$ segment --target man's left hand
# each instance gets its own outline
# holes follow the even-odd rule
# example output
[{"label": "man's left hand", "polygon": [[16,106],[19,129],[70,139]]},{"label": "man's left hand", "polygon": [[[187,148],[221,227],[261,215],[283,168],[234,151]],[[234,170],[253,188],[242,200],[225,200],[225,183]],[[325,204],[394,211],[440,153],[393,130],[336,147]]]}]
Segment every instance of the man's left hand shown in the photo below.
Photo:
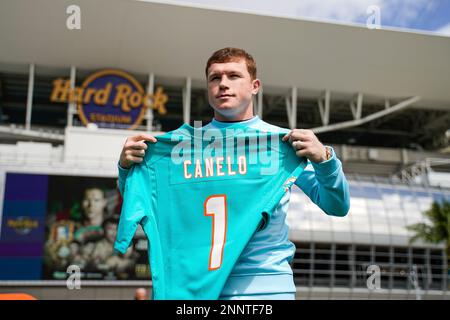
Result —
[{"label": "man's left hand", "polygon": [[287,134],[283,137],[283,141],[289,141],[293,147],[296,152],[297,156],[302,157],[307,157],[311,162],[319,163],[327,160],[327,156],[326,147],[321,143],[313,132],[313,131],[305,129],[293,129]]}]

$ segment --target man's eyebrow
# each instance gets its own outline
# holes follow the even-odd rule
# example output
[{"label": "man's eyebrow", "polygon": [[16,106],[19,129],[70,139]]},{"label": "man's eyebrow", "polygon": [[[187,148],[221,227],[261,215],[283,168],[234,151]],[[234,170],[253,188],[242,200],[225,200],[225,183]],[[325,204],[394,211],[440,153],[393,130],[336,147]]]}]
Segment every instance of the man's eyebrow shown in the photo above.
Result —
[{"label": "man's eyebrow", "polygon": [[209,78],[213,76],[219,75],[223,73],[230,74],[237,74],[241,75],[243,74],[239,71],[235,70],[230,70],[232,71],[227,71],[221,72],[215,71],[208,75],[208,79]]},{"label": "man's eyebrow", "polygon": [[211,73],[207,76],[209,77],[217,75],[221,74],[220,73],[216,71]]}]

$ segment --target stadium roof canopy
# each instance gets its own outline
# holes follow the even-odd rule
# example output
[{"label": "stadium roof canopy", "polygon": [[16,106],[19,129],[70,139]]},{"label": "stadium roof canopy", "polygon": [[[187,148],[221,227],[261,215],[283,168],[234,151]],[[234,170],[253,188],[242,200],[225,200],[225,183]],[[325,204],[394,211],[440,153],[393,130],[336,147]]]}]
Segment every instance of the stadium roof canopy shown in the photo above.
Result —
[{"label": "stadium roof canopy", "polygon": [[[264,93],[260,103],[265,120],[276,125],[307,128],[334,125],[369,117],[375,112],[381,112],[406,101],[409,107],[369,122],[320,133],[319,139],[329,143],[411,148],[418,145],[428,149],[438,149],[446,146],[445,132],[450,128],[450,37],[391,29],[371,30],[363,26],[340,24],[217,9],[163,1],[98,0],[38,0],[2,0],[0,4],[0,83],[4,112],[11,115],[25,105],[17,102],[18,91],[23,98],[28,86],[28,64],[36,64],[36,73],[33,117],[39,117],[43,122],[55,108],[44,101],[53,76],[69,75],[70,66],[76,67],[77,78],[101,68],[118,68],[133,73],[143,84],[150,73],[171,92],[171,102],[175,110],[160,121],[167,123],[166,128],[176,128],[184,119],[181,109],[184,99],[181,88],[186,85],[188,76],[192,81],[192,108],[197,117],[210,120],[211,114],[204,97],[205,80],[204,69],[207,59],[215,50],[228,46],[243,48],[255,57],[258,67],[258,77],[262,80]],[[70,5],[79,5],[81,12],[81,30],[70,30],[65,26],[69,15],[66,11]],[[298,112],[289,114],[287,101],[289,97],[299,105]],[[293,88],[297,88],[297,100],[295,96]],[[292,118],[301,126],[293,125]]]},{"label": "stadium roof canopy", "polygon": [[[89,68],[116,67],[132,72],[149,73],[171,77],[190,76],[195,80],[203,81],[205,61],[214,50],[227,46],[243,47],[254,56],[259,68],[259,76],[267,88],[297,86],[307,94],[308,90],[327,89],[338,92],[353,94],[360,91],[365,94],[395,98],[418,96],[422,97],[420,105],[435,108],[450,108],[450,37],[385,30],[372,30],[362,27],[301,20],[177,5],[137,1],[115,0],[28,1],[24,0],[7,0],[0,3],[0,64],[13,64],[34,63],[38,65]],[[66,26],[66,8],[73,4],[79,5],[81,12],[81,30],[68,30]]]}]

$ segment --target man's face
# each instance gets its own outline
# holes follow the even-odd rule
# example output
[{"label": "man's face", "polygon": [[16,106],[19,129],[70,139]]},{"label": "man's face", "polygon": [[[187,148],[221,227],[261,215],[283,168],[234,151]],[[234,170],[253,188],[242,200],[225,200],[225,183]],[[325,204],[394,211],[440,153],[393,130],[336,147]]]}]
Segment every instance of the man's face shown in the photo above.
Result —
[{"label": "man's face", "polygon": [[97,216],[102,216],[104,210],[106,206],[106,200],[102,191],[102,190],[94,188],[95,189],[90,189],[86,190],[84,198],[82,204],[85,214],[89,218],[93,218]]},{"label": "man's face", "polygon": [[214,109],[217,112],[226,118],[231,118],[244,112],[251,104],[253,95],[257,93],[260,85],[259,79],[252,80],[247,68],[246,61],[242,59],[237,62],[213,63],[209,68],[207,77],[208,91],[208,97],[209,103]]},{"label": "man's face", "polygon": [[105,226],[105,237],[109,242],[114,243],[117,233],[117,224],[111,223],[107,223]]},{"label": "man's face", "polygon": [[84,257],[90,256],[93,252],[95,248],[95,247],[94,243],[90,242],[85,244],[82,247],[82,253]]},{"label": "man's face", "polygon": [[72,242],[69,246],[71,253],[72,256],[76,256],[74,255],[78,254],[79,250],[79,245],[76,243]]}]

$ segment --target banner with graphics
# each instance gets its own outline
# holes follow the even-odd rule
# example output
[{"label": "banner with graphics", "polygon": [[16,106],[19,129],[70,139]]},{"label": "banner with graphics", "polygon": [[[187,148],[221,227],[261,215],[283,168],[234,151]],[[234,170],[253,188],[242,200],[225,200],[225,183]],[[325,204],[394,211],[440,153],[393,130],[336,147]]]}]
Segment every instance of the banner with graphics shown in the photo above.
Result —
[{"label": "banner with graphics", "polygon": [[3,199],[3,208],[1,217],[0,242],[0,280],[40,280],[42,276],[42,267],[43,245],[45,234],[45,221],[47,206],[48,175],[25,175],[21,174],[7,173],[5,179]]},{"label": "banner with graphics", "polygon": [[7,173],[6,177],[0,240],[0,280],[67,280],[69,266],[76,266],[80,271],[81,279],[102,280],[127,280],[150,279],[150,271],[148,266],[147,243],[143,232],[137,233],[130,248],[125,255],[116,254],[113,249],[121,207],[122,199],[116,186],[118,182],[113,178],[107,178]]}]

